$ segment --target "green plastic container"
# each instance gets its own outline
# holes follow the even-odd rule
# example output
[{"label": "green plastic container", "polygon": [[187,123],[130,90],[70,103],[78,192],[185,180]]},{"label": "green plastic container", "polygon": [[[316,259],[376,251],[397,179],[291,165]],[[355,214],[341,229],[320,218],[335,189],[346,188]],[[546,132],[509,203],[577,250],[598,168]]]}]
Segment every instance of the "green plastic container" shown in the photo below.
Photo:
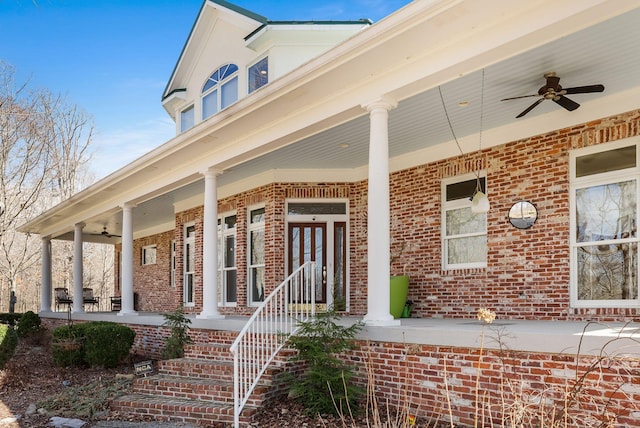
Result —
[{"label": "green plastic container", "polygon": [[396,319],[401,318],[406,302],[408,296],[409,278],[408,276],[394,276],[390,278],[390,314]]}]

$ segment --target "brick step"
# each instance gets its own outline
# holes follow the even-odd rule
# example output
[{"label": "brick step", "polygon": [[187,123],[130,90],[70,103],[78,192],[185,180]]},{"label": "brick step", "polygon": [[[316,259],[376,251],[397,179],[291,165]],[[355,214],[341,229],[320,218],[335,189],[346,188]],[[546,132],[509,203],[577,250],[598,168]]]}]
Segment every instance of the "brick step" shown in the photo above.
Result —
[{"label": "brick step", "polygon": [[230,404],[233,400],[233,385],[232,381],[223,381],[216,379],[204,379],[188,378],[163,374],[149,377],[136,379],[133,385],[133,392],[140,394],[144,394],[204,401],[218,401]]},{"label": "brick step", "polygon": [[184,356],[187,358],[200,359],[210,359],[222,361],[233,361],[233,356],[229,350],[229,345],[225,344],[207,343],[193,343],[185,345],[185,352]]},{"label": "brick step", "polygon": [[[207,343],[194,343],[185,345],[185,358],[204,359],[211,359],[223,361],[233,361],[233,354],[229,351],[230,345],[225,344]],[[296,354],[296,351],[290,348],[284,347],[278,354],[275,359],[276,362],[281,361],[285,361],[292,356]]]},{"label": "brick step", "polygon": [[[189,358],[174,359],[158,361],[158,374],[162,374],[192,378],[209,379],[213,378],[230,381],[233,379],[233,361],[227,361],[205,360]],[[282,371],[282,367],[275,360],[267,369],[261,378],[266,382],[270,382],[274,375]]]},{"label": "brick step", "polygon": [[[170,375],[158,375],[149,377],[136,379],[133,385],[133,391],[138,394],[142,394],[193,400],[208,401],[215,401],[225,403],[233,403],[233,382],[216,379],[202,379],[188,378]],[[250,397],[248,405],[259,407],[265,400],[269,392],[269,385],[265,383],[261,380]]]},{"label": "brick step", "polygon": [[[151,418],[158,421],[174,421],[191,423],[195,425],[206,423],[233,423],[233,405],[228,403],[210,402],[140,394],[130,394],[132,395],[121,396],[112,402],[111,408],[118,411]],[[249,423],[257,411],[257,407],[247,406],[242,410],[240,421],[245,424]]]},{"label": "brick step", "polygon": [[207,360],[188,358],[181,358],[177,359],[158,361],[158,374],[162,374],[185,377],[192,378],[207,379],[214,378],[231,381],[233,378],[233,362],[229,361],[223,361]]}]

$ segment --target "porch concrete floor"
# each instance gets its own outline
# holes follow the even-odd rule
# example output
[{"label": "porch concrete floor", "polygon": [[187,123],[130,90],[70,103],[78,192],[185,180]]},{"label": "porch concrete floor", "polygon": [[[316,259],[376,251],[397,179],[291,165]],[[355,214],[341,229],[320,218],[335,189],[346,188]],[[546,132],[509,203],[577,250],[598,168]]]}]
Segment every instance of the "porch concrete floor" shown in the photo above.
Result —
[{"label": "porch concrete floor", "polygon": [[[441,346],[478,348],[481,344],[483,326],[485,330],[483,348],[490,349],[503,348],[516,351],[527,351],[552,353],[593,355],[604,353],[610,355],[629,355],[640,359],[640,322],[618,323],[599,323],[564,321],[497,320],[485,326],[479,320],[472,319],[401,318],[400,325],[390,326],[364,326],[359,335],[360,339],[373,341]],[[120,315],[116,312],[85,312],[71,314],[71,320],[108,321],[129,324],[160,326],[165,322],[161,313],[139,312],[135,315]],[[216,319],[202,319],[190,314],[191,328],[233,331],[239,332],[248,320],[249,316],[228,316]],[[68,319],[68,312],[40,312],[41,318]],[[343,317],[341,322],[347,325],[360,321],[362,317]]]}]

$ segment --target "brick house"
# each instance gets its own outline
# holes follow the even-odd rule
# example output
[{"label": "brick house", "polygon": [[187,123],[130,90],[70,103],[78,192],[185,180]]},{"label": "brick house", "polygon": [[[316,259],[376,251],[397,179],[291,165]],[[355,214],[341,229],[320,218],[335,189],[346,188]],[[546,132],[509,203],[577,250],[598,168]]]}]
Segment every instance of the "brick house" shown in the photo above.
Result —
[{"label": "brick house", "polygon": [[[172,311],[180,305],[199,322],[196,328],[222,330],[231,317],[250,315],[287,276],[309,259],[316,262],[316,304],[342,303],[345,315],[364,319],[382,373],[402,360],[415,363],[408,372],[415,380],[416,406],[434,408],[433,391],[443,386],[425,373],[446,370],[445,355],[459,362],[476,353],[478,328],[467,333],[436,323],[438,331],[451,331],[457,338],[425,336],[419,331],[428,321],[469,320],[484,306],[515,325],[545,321],[536,332],[518,329],[520,340],[510,344],[533,378],[537,371],[566,370],[577,345],[575,333],[590,321],[633,324],[639,312],[637,242],[640,123],[640,52],[635,45],[640,35],[640,11],[632,1],[526,2],[416,1],[376,24],[367,21],[331,22],[275,22],[221,0],[205,1],[163,94],[162,104],[176,123],[176,137],[21,227],[25,231],[43,236],[43,286],[41,316],[53,318],[49,240],[75,240],[75,273],[82,278],[82,241],[115,244],[118,263],[114,293],[123,299],[117,320],[134,325],[154,350],[159,346],[158,329],[144,314]],[[410,279],[408,298],[415,302],[411,320],[399,320],[390,314],[389,275],[403,271]],[[637,426],[637,412],[624,403],[640,399],[634,376],[617,373],[630,387],[624,396],[612,399],[624,423]],[[455,417],[461,423],[469,422],[467,399],[473,386],[463,379]],[[81,280],[75,280],[73,312],[78,319],[99,316],[82,313]],[[491,206],[487,212],[472,211],[472,198],[478,189],[487,195]],[[536,342],[537,334],[549,335],[553,329],[560,333],[548,343]],[[523,202],[535,210],[535,222],[522,213]],[[497,349],[489,351],[490,366],[501,364]],[[406,381],[398,371],[387,382],[396,386]],[[562,88],[585,87],[590,89],[561,92]],[[232,330],[220,340],[226,342],[236,334]],[[431,360],[428,371],[415,368]],[[503,100],[536,93],[534,98]],[[454,361],[450,370],[464,372]]]}]

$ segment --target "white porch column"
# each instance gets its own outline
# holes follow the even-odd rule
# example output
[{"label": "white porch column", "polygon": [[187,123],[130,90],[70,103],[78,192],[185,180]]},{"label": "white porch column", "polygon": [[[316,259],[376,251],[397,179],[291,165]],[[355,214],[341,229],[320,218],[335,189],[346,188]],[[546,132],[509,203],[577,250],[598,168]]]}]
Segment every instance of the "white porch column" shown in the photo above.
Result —
[{"label": "white porch column", "polygon": [[121,269],[121,309],[117,316],[130,315],[138,315],[134,307],[133,274],[133,211],[134,205],[125,203],[122,207],[123,212],[122,223],[122,240]]},{"label": "white porch column", "polygon": [[85,225],[84,223],[78,223],[74,225],[74,248],[73,271],[73,304],[72,313],[79,313],[84,312],[83,307],[83,297],[82,293],[83,287],[83,241],[82,232]]},{"label": "white porch column", "polygon": [[390,312],[390,213],[389,190],[389,159],[388,118],[389,110],[396,107],[396,103],[383,99],[379,99],[365,106],[370,115],[370,132],[368,178],[368,276],[367,313],[364,320],[367,325],[399,325],[400,321],[394,319]]},{"label": "white porch column", "polygon": [[203,282],[203,305],[201,313],[196,318],[212,319],[225,317],[218,310],[218,285],[217,266],[218,262],[217,221],[218,214],[217,205],[217,176],[220,172],[212,168],[203,172],[205,184],[204,195],[203,234],[202,274]]},{"label": "white porch column", "polygon": [[41,312],[52,312],[52,265],[51,242],[50,237],[42,237],[41,260]]}]

